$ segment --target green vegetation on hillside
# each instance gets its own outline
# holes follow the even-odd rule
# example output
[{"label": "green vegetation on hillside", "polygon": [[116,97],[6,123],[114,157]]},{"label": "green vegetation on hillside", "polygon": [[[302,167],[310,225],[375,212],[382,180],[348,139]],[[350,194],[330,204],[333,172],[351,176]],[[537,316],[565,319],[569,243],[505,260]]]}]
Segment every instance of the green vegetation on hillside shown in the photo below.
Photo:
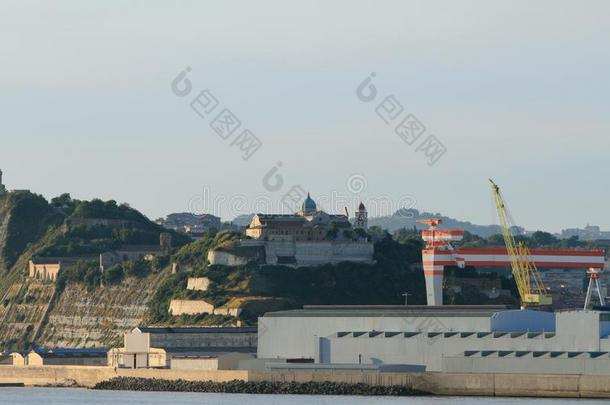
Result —
[{"label": "green vegetation on hillside", "polygon": [[60,257],[81,258],[73,265],[63,266],[56,284],[56,299],[68,282],[82,283],[90,290],[104,283],[111,284],[118,284],[126,277],[144,277],[169,265],[169,256],[155,257],[152,262],[138,261],[128,261],[110,268],[102,275],[99,266],[99,254],[116,249],[123,245],[160,245],[160,233],[171,233],[173,245],[179,248],[191,241],[188,237],[166,229],[150,221],[143,215],[125,204],[119,205],[114,201],[102,201],[97,199],[90,201],[73,200],[69,194],[64,194],[48,202],[41,196],[25,192],[18,192],[5,196],[4,208],[9,218],[7,237],[4,244],[5,262],[13,265],[21,255],[23,264],[32,257]]},{"label": "green vegetation on hillside", "polygon": [[[86,294],[96,294],[101,285],[120,289],[122,284],[138,284],[135,280],[154,279],[162,281],[166,276],[155,277],[153,273],[169,270],[171,251],[149,260],[124,261],[107,269],[101,274],[99,263],[99,254],[114,250],[123,245],[152,245],[159,246],[161,233],[170,233],[175,251],[191,240],[186,236],[166,229],[150,221],[143,215],[125,204],[119,205],[113,201],[81,201],[72,199],[69,194],[62,195],[48,202],[41,196],[27,192],[12,192],[0,197],[0,272],[0,295],[2,302],[0,309],[0,342],[10,342],[10,347],[26,348],[35,343],[50,325],[47,315],[61,299],[68,285],[75,285]],[[27,266],[30,258],[57,257],[63,264],[55,284],[27,278]],[[109,307],[106,311],[110,317],[117,309]],[[145,305],[156,289],[156,284],[146,298]],[[87,305],[88,299],[82,305]]]},{"label": "green vegetation on hillside", "polygon": [[[0,210],[6,222],[6,237],[0,241],[0,256],[5,264],[5,270],[10,269],[21,255],[49,257],[91,256],[115,249],[122,245],[158,245],[160,233],[171,232],[173,245],[179,247],[191,242],[187,236],[168,230],[148,220],[144,215],[124,204],[119,205],[114,201],[105,201],[98,200],[86,201],[72,200],[68,193],[56,198],[49,203],[41,196],[27,192],[16,192],[0,197]],[[111,225],[80,223],[86,220],[113,220],[122,222]]]},{"label": "green vegetation on hillside", "polygon": [[[169,302],[173,299],[204,299],[217,307],[236,297],[259,296],[282,298],[291,309],[307,304],[401,304],[404,300],[402,293],[410,291],[412,303],[425,303],[425,288],[423,275],[419,266],[422,245],[421,238],[403,236],[400,243],[386,233],[381,234],[382,239],[375,243],[375,265],[346,262],[313,267],[260,266],[253,264],[237,267],[214,266],[206,267],[205,254],[209,248],[233,242],[239,235],[234,233],[220,232],[183,247],[174,257],[184,267],[192,270],[189,275],[204,276],[210,278],[210,287],[206,292],[186,290],[186,274],[172,275],[158,291],[151,303],[151,322],[158,324],[170,324],[182,321],[168,315]],[[246,321],[255,322],[258,314],[252,314]],[[209,317],[201,316],[202,322],[210,321]]]},{"label": "green vegetation on hillside", "polygon": [[[37,252],[38,256],[78,256],[98,254],[115,249],[123,245],[159,245],[159,235],[163,232],[171,232],[174,246],[181,246],[191,241],[188,237],[168,230],[148,220],[144,215],[124,204],[119,205],[114,201],[103,201],[96,199],[89,201],[72,200],[67,193],[51,201],[59,211],[70,215],[65,222],[63,231],[51,242]],[[82,219],[109,220],[122,221],[115,225],[79,223]]]},{"label": "green vegetation on hillside", "polygon": [[10,268],[29,245],[37,242],[51,228],[59,225],[63,221],[64,216],[52,208],[42,196],[26,192],[8,193],[0,199],[0,210],[6,222],[6,231],[3,243],[0,243],[0,254],[5,270]]},{"label": "green vegetation on hillside", "polygon": [[[585,249],[603,249],[608,250],[608,241],[601,240],[591,241],[580,241],[577,236],[565,239],[560,239],[550,233],[542,231],[537,231],[529,235],[515,235],[514,237],[516,242],[522,242],[531,249],[539,248],[550,249],[580,248]],[[505,246],[503,238],[501,234],[495,234],[485,238],[466,232],[465,232],[463,240],[455,243],[455,246],[466,248],[478,248],[501,247]]]},{"label": "green vegetation on hillside", "polygon": [[174,254],[173,259],[179,265],[190,271],[204,271],[207,265],[207,252],[211,249],[226,249],[234,246],[236,242],[243,238],[242,234],[237,232],[226,230],[217,232],[214,229],[201,239],[185,245]]}]

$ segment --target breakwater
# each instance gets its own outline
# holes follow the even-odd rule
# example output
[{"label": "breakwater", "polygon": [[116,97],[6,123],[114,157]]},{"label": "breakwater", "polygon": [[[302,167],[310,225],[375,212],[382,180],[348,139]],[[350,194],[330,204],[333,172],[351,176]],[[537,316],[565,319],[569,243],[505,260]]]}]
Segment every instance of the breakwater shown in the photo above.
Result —
[{"label": "breakwater", "polygon": [[274,382],[266,381],[256,382],[236,380],[225,382],[174,380],[153,379],[129,377],[117,377],[110,380],[101,382],[95,385],[92,389],[105,390],[155,391],[197,392],[218,393],[263,394],[308,395],[346,395],[369,396],[400,396],[423,395],[427,393],[411,389],[406,386],[377,386],[360,383],[314,382]]}]

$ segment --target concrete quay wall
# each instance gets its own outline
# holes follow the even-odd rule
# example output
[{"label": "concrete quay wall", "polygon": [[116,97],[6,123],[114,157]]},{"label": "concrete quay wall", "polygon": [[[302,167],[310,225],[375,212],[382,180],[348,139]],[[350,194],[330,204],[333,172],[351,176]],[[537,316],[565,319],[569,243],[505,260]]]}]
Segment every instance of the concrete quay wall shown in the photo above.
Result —
[{"label": "concrete quay wall", "polygon": [[158,378],[156,379],[224,382],[233,380],[252,381],[280,381],[291,382],[326,381],[390,386],[400,385],[438,395],[489,396],[508,396],[586,398],[610,398],[610,376],[594,375],[556,375],[522,374],[444,373],[431,372],[421,373],[390,373],[339,371],[258,372],[239,370],[223,370],[213,371],[191,370],[149,369],[116,369],[108,367],[73,366],[0,366],[0,384],[23,384],[27,386],[38,386],[55,385],[91,387],[97,383],[116,377]]},{"label": "concrete quay wall", "polygon": [[116,369],[108,367],[74,366],[0,366],[0,384],[23,384],[27,386],[36,386],[57,385],[91,387],[97,383],[116,377],[127,377],[150,378],[173,380],[181,379],[193,381],[206,381],[223,382],[235,380],[248,380],[248,372],[239,370],[219,370],[215,371],[197,370],[146,369]]},{"label": "concrete quay wall", "polygon": [[520,397],[555,397],[578,398],[610,398],[610,376],[518,374],[466,373],[445,373],[437,372],[415,373],[338,372],[309,372],[300,371],[296,372],[250,372],[249,381],[293,381],[297,382],[322,381],[353,383],[362,383],[387,386],[396,385],[404,385],[410,388],[427,392],[437,395],[464,396],[497,396]]}]

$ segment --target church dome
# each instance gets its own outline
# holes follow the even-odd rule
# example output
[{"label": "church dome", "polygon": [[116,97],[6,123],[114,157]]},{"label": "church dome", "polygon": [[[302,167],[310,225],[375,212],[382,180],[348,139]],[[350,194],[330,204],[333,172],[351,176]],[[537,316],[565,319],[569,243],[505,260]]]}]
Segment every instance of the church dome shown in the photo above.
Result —
[{"label": "church dome", "polygon": [[317,207],[315,201],[311,198],[309,193],[308,192],[307,196],[302,205],[302,211],[308,211],[306,212],[312,211],[316,211]]}]

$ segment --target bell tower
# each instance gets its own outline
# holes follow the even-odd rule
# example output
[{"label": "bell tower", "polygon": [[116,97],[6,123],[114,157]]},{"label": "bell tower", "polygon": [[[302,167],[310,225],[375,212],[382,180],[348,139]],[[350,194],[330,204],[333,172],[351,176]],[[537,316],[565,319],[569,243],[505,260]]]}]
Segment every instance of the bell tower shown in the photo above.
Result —
[{"label": "bell tower", "polygon": [[354,228],[360,228],[366,230],[368,226],[368,214],[364,205],[361,201],[358,208],[358,209],[355,214],[355,217]]}]

